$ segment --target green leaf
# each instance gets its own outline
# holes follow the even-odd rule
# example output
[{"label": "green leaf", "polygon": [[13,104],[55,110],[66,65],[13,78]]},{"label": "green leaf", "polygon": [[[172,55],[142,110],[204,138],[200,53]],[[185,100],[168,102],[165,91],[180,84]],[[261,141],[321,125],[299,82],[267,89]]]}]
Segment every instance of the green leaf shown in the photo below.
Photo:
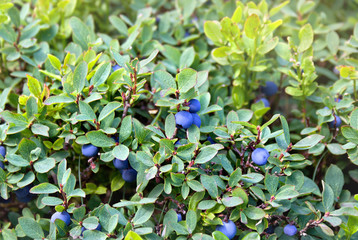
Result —
[{"label": "green leaf", "polygon": [[275,195],[275,199],[278,200],[282,200],[294,198],[300,195],[299,194],[297,191],[296,191],[294,186],[290,185],[284,185],[279,189]]},{"label": "green leaf", "polygon": [[84,231],[83,235],[83,239],[90,240],[104,240],[108,238],[108,237],[105,233],[98,231]]},{"label": "green leaf", "polygon": [[332,55],[336,55],[336,54],[338,50],[339,44],[339,40],[340,42],[339,35],[334,31],[330,31],[326,36],[326,41],[328,48],[330,51]]},{"label": "green leaf", "polygon": [[187,69],[184,69],[177,75],[178,89],[180,92],[181,93],[185,93],[191,89],[196,85],[197,76],[197,72],[194,70],[189,68],[185,68]]},{"label": "green leaf", "polygon": [[149,205],[144,205],[140,206],[133,219],[134,220],[132,220],[135,225],[139,225],[144,223],[148,221],[151,218],[154,211],[154,205],[152,204],[147,204]]},{"label": "green leaf", "polygon": [[61,71],[61,63],[59,59],[55,56],[51,54],[48,54],[47,56],[50,61],[51,65],[58,70]]},{"label": "green leaf", "polygon": [[112,179],[111,184],[111,191],[114,192],[120,189],[124,186],[125,182],[120,175],[117,175]]},{"label": "green leaf", "polygon": [[334,193],[331,187],[322,180],[323,189],[322,194],[322,201],[325,212],[330,212],[332,207],[333,206],[335,197],[334,198]]},{"label": "green leaf", "polygon": [[358,144],[358,130],[352,128],[347,126],[345,126],[340,129],[342,129],[342,133],[344,137],[348,139],[350,141],[356,144]]},{"label": "green leaf", "polygon": [[331,164],[328,169],[325,176],[325,183],[326,183],[330,186],[334,193],[336,199],[340,196],[342,189],[344,185],[344,175],[341,169],[335,165],[333,164]]},{"label": "green leaf", "polygon": [[228,182],[230,187],[236,187],[242,176],[242,172],[241,168],[237,168],[230,176],[229,180]]},{"label": "green leaf", "polygon": [[268,190],[272,197],[275,193],[276,193],[279,181],[279,179],[276,175],[272,174],[270,174],[267,172],[264,180],[266,189]]},{"label": "green leaf", "polygon": [[77,93],[81,93],[84,87],[86,82],[87,70],[87,63],[84,61],[83,61],[79,63],[75,69],[73,79],[73,86],[75,90]]},{"label": "green leaf", "polygon": [[313,147],[321,141],[324,137],[324,136],[317,134],[313,134],[301,140],[294,145],[293,144],[293,149],[299,150],[303,150],[312,148]]},{"label": "green leaf", "polygon": [[197,216],[195,211],[191,210],[190,209],[187,213],[186,218],[186,223],[187,229],[189,233],[193,233],[196,227],[197,221]]},{"label": "green leaf", "polygon": [[88,49],[88,41],[90,40],[89,37],[90,33],[88,28],[86,24],[83,23],[80,19],[76,17],[72,17],[69,22],[70,25],[72,29],[73,37],[74,42],[80,45],[83,51]]},{"label": "green leaf", "polygon": [[309,48],[310,48],[313,42],[314,34],[312,28],[310,24],[306,24],[300,29],[299,34],[300,43],[298,47],[298,52],[303,52]]},{"label": "green leaf", "polygon": [[113,156],[118,159],[122,160],[126,160],[127,159],[129,154],[129,150],[128,147],[122,144],[118,144],[120,145],[114,147],[113,152]]},{"label": "green leaf", "polygon": [[36,98],[40,99],[41,97],[41,91],[42,93],[40,82],[36,79],[29,75],[27,75],[28,82],[27,84],[30,91]]},{"label": "green leaf", "polygon": [[165,123],[165,133],[167,137],[167,138],[172,139],[175,133],[176,127],[176,123],[175,118],[173,114],[169,114],[166,118]]},{"label": "green leaf", "polygon": [[9,162],[13,165],[19,167],[26,167],[30,165],[29,161],[26,160],[21,157],[21,156],[13,154],[8,154],[6,157]]},{"label": "green leaf", "polygon": [[214,158],[218,152],[218,150],[214,148],[209,146],[210,147],[205,147],[201,149],[201,151],[198,155],[195,161],[196,164],[202,164],[207,162]]},{"label": "green leaf", "polygon": [[241,6],[237,6],[237,7],[235,11],[232,16],[232,21],[235,23],[239,23],[241,21],[242,15],[242,10]]},{"label": "green leaf", "polygon": [[59,198],[55,197],[51,197],[47,196],[41,199],[41,203],[48,206],[56,206],[62,204],[63,204],[63,200]]},{"label": "green leaf", "polygon": [[56,163],[54,158],[45,158],[40,160],[39,160],[35,162],[33,166],[36,171],[36,172],[41,173],[46,173],[50,171],[50,170],[54,168]]},{"label": "green leaf", "polygon": [[214,200],[203,200],[205,201],[201,201],[198,205],[197,208],[201,210],[205,210],[210,209],[216,206],[217,202]]},{"label": "green leaf", "polygon": [[244,202],[240,197],[226,197],[222,199],[223,204],[227,207],[234,207],[240,205]]},{"label": "green leaf", "polygon": [[48,137],[49,137],[49,132],[50,128],[47,126],[42,124],[38,124],[36,123],[31,126],[31,130],[34,134],[43,136]]},{"label": "green leaf", "polygon": [[171,89],[169,88],[177,89],[177,86],[175,80],[172,76],[172,75],[167,72],[163,70],[159,70],[154,72],[153,77],[154,80],[159,83],[160,87],[164,90]]},{"label": "green leaf", "polygon": [[104,107],[100,113],[99,117],[98,118],[99,123],[101,121],[117,109],[122,105],[121,103],[117,102],[111,102],[109,103]]},{"label": "green leaf", "polygon": [[46,104],[44,105],[49,105],[63,103],[70,103],[75,102],[75,100],[69,97],[65,96],[53,96],[49,98],[44,102]]},{"label": "green leaf", "polygon": [[205,189],[207,189],[208,192],[211,197],[216,198],[218,195],[218,191],[216,182],[214,178],[215,177],[213,177],[206,175],[201,175],[200,177],[202,185],[203,185]]},{"label": "green leaf", "polygon": [[244,25],[244,29],[245,35],[249,38],[253,39],[257,36],[260,25],[260,21],[259,17],[255,14],[251,14],[246,20]]},{"label": "green leaf", "polygon": [[89,217],[83,220],[83,225],[86,229],[91,230],[95,230],[98,225],[99,221],[97,217],[93,216],[92,216],[90,217]]},{"label": "green leaf", "polygon": [[33,218],[27,217],[22,217],[18,219],[18,220],[22,230],[26,235],[27,236],[34,239],[40,239],[44,238],[44,233],[42,229],[40,224],[36,222]]},{"label": "green leaf", "polygon": [[358,108],[354,110],[353,111],[350,116],[350,125],[353,129],[358,130]]},{"label": "green leaf", "polygon": [[109,21],[111,22],[112,26],[116,28],[119,32],[125,35],[128,35],[128,29],[126,25],[123,20],[122,20],[116,16],[113,15],[109,17]]},{"label": "green leaf", "polygon": [[243,211],[247,217],[253,220],[258,220],[262,219],[265,215],[265,213],[263,209],[250,206],[250,207],[247,208]]},{"label": "green leaf", "polygon": [[107,135],[100,131],[91,131],[86,134],[86,136],[89,142],[93,145],[99,147],[111,147],[115,145],[115,141],[111,138],[107,136]]},{"label": "green leaf", "polygon": [[247,234],[246,234],[244,238],[241,239],[243,240],[259,240],[261,239],[259,234],[256,232],[252,232]]},{"label": "green leaf", "polygon": [[216,44],[218,44],[222,42],[223,36],[221,32],[221,26],[219,22],[215,21],[206,21],[204,24],[204,32],[206,36]]},{"label": "green leaf", "polygon": [[56,186],[52,184],[48,183],[42,183],[30,189],[30,192],[34,194],[49,194],[59,192],[59,188]]},{"label": "green leaf", "polygon": [[180,69],[187,68],[191,66],[194,61],[195,55],[195,51],[193,47],[188,47],[190,48],[185,49],[180,58]]},{"label": "green leaf", "polygon": [[95,87],[97,87],[105,82],[110,74],[111,70],[111,63],[108,62],[101,65],[96,71],[94,75],[91,79],[91,80],[90,84],[94,86]]},{"label": "green leaf", "polygon": [[122,121],[119,133],[119,141],[120,143],[127,139],[131,135],[132,131],[132,120],[131,116],[126,116]]},{"label": "green leaf", "polygon": [[129,231],[124,239],[125,240],[142,240],[142,238],[136,233],[132,231]]}]

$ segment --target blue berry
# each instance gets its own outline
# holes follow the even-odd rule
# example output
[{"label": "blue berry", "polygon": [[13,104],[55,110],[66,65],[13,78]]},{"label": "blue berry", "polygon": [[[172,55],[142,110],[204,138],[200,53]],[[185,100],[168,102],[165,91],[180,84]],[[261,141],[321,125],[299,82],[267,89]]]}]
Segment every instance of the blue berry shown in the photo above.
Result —
[{"label": "blue berry", "polygon": [[227,222],[223,222],[223,225],[217,225],[216,230],[221,232],[230,239],[234,238],[237,232],[237,228],[234,222],[230,220]]},{"label": "blue berry", "polygon": [[6,152],[6,148],[4,146],[0,146],[0,153],[5,159]]},{"label": "blue berry", "polygon": [[330,128],[339,128],[341,125],[342,121],[340,117],[336,115],[334,116],[335,118],[336,119],[328,123]]},{"label": "blue berry", "polygon": [[15,191],[16,196],[19,198],[25,197],[30,194],[29,193],[29,192],[32,187],[32,184],[31,184],[29,185],[28,185]]},{"label": "blue berry", "polygon": [[264,107],[270,107],[270,104],[268,100],[269,99],[263,98],[259,99],[256,101],[256,103],[261,101],[262,103],[263,101]]},{"label": "blue berry", "polygon": [[82,154],[87,157],[93,157],[97,155],[99,151],[98,147],[95,146],[91,144],[86,144],[82,146]]},{"label": "blue berry", "polygon": [[193,119],[193,124],[195,124],[199,129],[201,125],[201,120],[200,116],[196,113],[192,113]]},{"label": "blue berry", "polygon": [[178,222],[182,221],[182,214],[178,213],[177,212]]},{"label": "blue berry", "polygon": [[113,163],[116,169],[117,168],[119,170],[123,169],[127,169],[129,167],[129,163],[128,159],[124,160],[122,160],[115,158],[113,161]]},{"label": "blue berry", "polygon": [[123,68],[117,64],[113,66],[112,69],[114,71],[119,70],[117,69]]},{"label": "blue berry", "polygon": [[335,102],[339,103],[341,100],[340,98],[335,98],[335,100],[334,98]]},{"label": "blue berry", "polygon": [[32,200],[34,195],[30,193],[28,195],[21,197],[19,197],[17,198],[19,202],[27,203],[31,201]]},{"label": "blue berry", "polygon": [[190,33],[187,31],[186,31],[184,36],[185,38],[190,36]]},{"label": "blue berry", "polygon": [[271,225],[264,231],[269,234],[273,234],[275,229],[275,227]]},{"label": "blue berry", "polygon": [[297,234],[297,229],[295,225],[293,225],[289,224],[285,226],[284,229],[284,233],[289,236],[295,236],[293,235]]},{"label": "blue berry", "polygon": [[123,180],[127,182],[134,182],[136,179],[137,175],[137,171],[131,168],[129,169],[125,169],[121,171],[123,172],[121,172]]},{"label": "blue berry", "polygon": [[65,211],[61,212],[57,212],[53,214],[51,218],[51,222],[54,223],[56,219],[62,220],[67,226],[71,223],[69,222],[71,222],[69,213]]},{"label": "blue berry", "polygon": [[195,113],[199,111],[200,111],[201,107],[200,101],[196,99],[191,99],[189,102],[189,112],[191,113]]},{"label": "blue berry", "polygon": [[5,167],[3,162],[1,160],[0,162],[0,168],[4,169]]},{"label": "blue berry", "polygon": [[262,148],[256,148],[252,153],[251,157],[253,162],[258,165],[261,166],[266,164],[269,156],[270,156],[269,152],[266,149]]},{"label": "blue berry", "polygon": [[176,125],[185,129],[189,128],[193,123],[193,118],[192,114],[186,111],[179,111],[179,112],[175,114]]},{"label": "blue berry", "polygon": [[211,144],[215,144],[215,142],[209,135],[207,138],[207,142],[208,140]]},{"label": "blue berry", "polygon": [[278,87],[275,83],[271,81],[267,81],[265,86],[263,86],[262,85],[261,90],[267,97],[268,95],[268,97],[273,95],[277,93],[278,89]]}]

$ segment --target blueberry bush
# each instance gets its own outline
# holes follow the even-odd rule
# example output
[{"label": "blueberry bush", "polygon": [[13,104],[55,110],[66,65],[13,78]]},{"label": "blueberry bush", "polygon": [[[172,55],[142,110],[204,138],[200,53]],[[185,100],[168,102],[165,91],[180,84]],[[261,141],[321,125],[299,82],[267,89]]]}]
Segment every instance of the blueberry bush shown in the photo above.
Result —
[{"label": "blueberry bush", "polygon": [[358,147],[358,88],[358,34],[357,1],[279,0],[244,1],[228,0],[131,0],[125,1],[105,0],[2,0],[0,6],[0,239],[76,239],[99,240],[104,239],[147,240],[167,239],[220,240],[288,240],[292,239],[315,240],[358,240]]}]

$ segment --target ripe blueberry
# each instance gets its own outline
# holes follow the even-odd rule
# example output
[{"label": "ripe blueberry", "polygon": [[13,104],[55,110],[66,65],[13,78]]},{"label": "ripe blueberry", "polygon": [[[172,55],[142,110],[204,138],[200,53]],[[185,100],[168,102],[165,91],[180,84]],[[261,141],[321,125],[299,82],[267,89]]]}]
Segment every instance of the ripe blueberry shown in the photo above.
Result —
[{"label": "ripe blueberry", "polygon": [[330,128],[339,128],[342,122],[341,118],[338,116],[336,115],[334,116],[335,118],[336,119],[328,123]]},{"label": "ripe blueberry", "polygon": [[263,101],[264,107],[270,107],[270,103],[269,103],[268,99],[264,98],[261,98],[256,101],[254,102],[256,103],[261,101],[262,103]]},{"label": "ripe blueberry", "polygon": [[53,214],[51,218],[51,222],[54,223],[56,219],[62,220],[67,226],[71,223],[69,222],[71,222],[69,213],[65,211],[61,212],[57,212]]},{"label": "ripe blueberry", "polygon": [[294,225],[289,224],[285,226],[284,229],[284,233],[289,236],[293,236],[297,233],[297,229],[295,225]]},{"label": "ripe blueberry", "polygon": [[17,198],[19,202],[27,203],[31,201],[33,197],[33,194],[29,193],[28,195],[21,197],[19,197]]},{"label": "ripe blueberry", "polygon": [[256,164],[260,166],[265,165],[267,162],[267,160],[270,155],[268,151],[266,149],[262,148],[256,148],[252,153],[252,161]]},{"label": "ripe blueberry", "polygon": [[15,191],[15,193],[18,198],[22,198],[27,196],[28,194],[29,196],[29,192],[32,186],[31,184],[29,185],[28,185]]},{"label": "ripe blueberry", "polygon": [[6,148],[4,146],[0,146],[0,153],[5,159],[6,152]]},{"label": "ripe blueberry", "polygon": [[3,199],[0,195],[0,203],[8,203],[12,200],[10,198],[6,199]]},{"label": "ripe blueberry", "polygon": [[216,230],[221,232],[225,235],[230,239],[234,238],[237,232],[237,228],[234,222],[230,220],[227,222],[223,222],[223,225],[217,225]]},{"label": "ripe blueberry", "polygon": [[123,68],[117,64],[113,66],[112,69],[114,71],[119,70],[117,69]]},{"label": "ripe blueberry", "polygon": [[1,160],[0,162],[0,168],[4,169],[5,167],[3,162]]},{"label": "ripe blueberry", "polygon": [[193,123],[193,118],[192,114],[186,111],[179,111],[179,112],[175,114],[176,125],[185,129],[189,128]]},{"label": "ripe blueberry", "polygon": [[87,157],[93,157],[97,155],[99,151],[98,147],[95,146],[91,144],[86,144],[82,146],[82,154]]},{"label": "ripe blueberry", "polygon": [[200,111],[201,107],[200,101],[199,101],[196,99],[191,99],[189,102],[189,112],[193,113],[197,113],[196,112]]},{"label": "ripe blueberry", "polygon": [[125,180],[127,182],[134,182],[136,179],[137,175],[137,171],[135,169],[129,168],[130,169],[125,169],[121,172],[123,180]]},{"label": "ripe blueberry", "polygon": [[182,221],[182,214],[178,213],[177,212],[178,222]]},{"label": "ripe blueberry", "polygon": [[192,113],[193,120],[193,124],[195,124],[199,129],[201,125],[201,120],[200,116],[196,113]]},{"label": "ripe blueberry", "polygon": [[275,95],[278,90],[278,86],[272,81],[267,81],[265,86],[261,86],[261,90],[265,95],[269,97],[270,96]]},{"label": "ripe blueberry", "polygon": [[273,234],[275,229],[275,227],[271,225],[264,231],[269,234]]},{"label": "ripe blueberry", "polygon": [[128,159],[124,160],[122,160],[115,158],[113,161],[113,163],[116,169],[117,168],[119,170],[123,169],[127,169],[129,167],[129,163]]}]

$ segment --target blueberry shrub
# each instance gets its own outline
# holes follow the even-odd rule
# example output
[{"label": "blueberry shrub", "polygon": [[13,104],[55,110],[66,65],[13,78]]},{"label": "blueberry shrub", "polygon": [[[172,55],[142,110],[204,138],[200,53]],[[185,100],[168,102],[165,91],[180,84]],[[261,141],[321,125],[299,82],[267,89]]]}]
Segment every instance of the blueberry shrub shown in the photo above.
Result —
[{"label": "blueberry shrub", "polygon": [[131,0],[125,1],[105,0],[2,0],[0,7],[0,239],[54,239],[195,240],[294,240],[353,240],[358,239],[358,147],[358,88],[358,34],[357,1],[205,0]]}]

